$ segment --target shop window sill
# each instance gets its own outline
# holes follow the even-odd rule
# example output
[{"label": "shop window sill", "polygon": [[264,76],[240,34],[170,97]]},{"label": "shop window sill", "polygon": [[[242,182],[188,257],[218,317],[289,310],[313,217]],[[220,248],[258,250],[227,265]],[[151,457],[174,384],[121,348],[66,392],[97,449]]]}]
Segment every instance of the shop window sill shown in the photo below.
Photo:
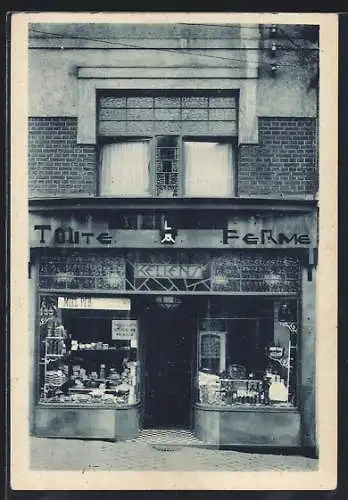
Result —
[{"label": "shop window sill", "polygon": [[266,412],[298,412],[298,408],[293,406],[277,406],[273,405],[261,406],[242,404],[233,406],[221,405],[215,405],[200,403],[195,403],[195,407],[201,410],[208,411],[231,412]]},{"label": "shop window sill", "polygon": [[94,409],[98,410],[102,409],[109,410],[125,410],[139,406],[140,402],[135,403],[131,404],[122,404],[114,405],[116,404],[98,403],[67,403],[61,402],[53,403],[55,402],[48,403],[44,403],[40,402],[42,403],[37,403],[37,407],[41,409]]}]

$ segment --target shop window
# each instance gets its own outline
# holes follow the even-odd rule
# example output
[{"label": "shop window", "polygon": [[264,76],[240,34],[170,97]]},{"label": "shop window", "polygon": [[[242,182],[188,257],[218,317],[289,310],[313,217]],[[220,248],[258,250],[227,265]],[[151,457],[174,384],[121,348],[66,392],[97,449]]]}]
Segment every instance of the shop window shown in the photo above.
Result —
[{"label": "shop window", "polygon": [[[219,406],[266,406],[287,407],[296,405],[297,338],[298,332],[296,316],[297,301],[264,301],[260,299],[255,301],[253,306],[250,300],[238,305],[235,301],[225,308],[225,315],[209,312],[209,316],[200,319],[198,341],[198,403]],[[283,312],[286,308],[288,314],[285,321]]]},{"label": "shop window", "polygon": [[82,304],[88,305],[88,299],[70,299],[72,303],[69,308],[60,305],[60,301],[66,299],[52,296],[40,296],[39,357],[38,383],[39,389],[38,399],[41,404],[65,404],[115,406],[136,404],[139,397],[138,327],[136,318],[127,310],[84,309]]}]

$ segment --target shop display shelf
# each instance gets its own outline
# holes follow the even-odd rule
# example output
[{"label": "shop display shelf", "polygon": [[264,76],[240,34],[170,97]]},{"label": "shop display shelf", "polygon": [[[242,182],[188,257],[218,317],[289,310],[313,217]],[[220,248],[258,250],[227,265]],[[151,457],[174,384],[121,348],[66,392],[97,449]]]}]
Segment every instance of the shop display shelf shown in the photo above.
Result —
[{"label": "shop display shelf", "polygon": [[106,349],[95,349],[97,348],[91,349],[77,349],[71,350],[71,354],[76,353],[95,352],[101,353],[102,352],[113,352],[113,353],[117,351],[129,351],[131,348],[127,346],[123,346],[121,347],[113,347]]},{"label": "shop display shelf", "polygon": [[65,336],[47,336],[49,337],[45,337],[46,342],[48,340],[65,340],[68,338]]},{"label": "shop display shelf", "polygon": [[298,408],[295,406],[290,404],[286,405],[274,403],[266,404],[254,404],[242,403],[228,404],[224,405],[220,403],[221,404],[213,404],[198,402],[195,403],[195,407],[201,410],[207,411],[230,412],[238,411],[245,412],[272,412],[284,411],[285,412],[298,412]]},{"label": "shop display shelf", "polygon": [[69,355],[67,354],[46,354],[46,359],[49,358],[61,358],[66,357]]},{"label": "shop display shelf", "polygon": [[[85,388],[87,387],[80,388],[76,388],[72,387],[74,388],[69,388],[69,392],[78,394],[82,394],[89,393],[98,388]],[[121,392],[128,392],[128,390],[117,390],[116,386],[114,389],[105,389],[103,392],[107,394],[113,394]]]}]

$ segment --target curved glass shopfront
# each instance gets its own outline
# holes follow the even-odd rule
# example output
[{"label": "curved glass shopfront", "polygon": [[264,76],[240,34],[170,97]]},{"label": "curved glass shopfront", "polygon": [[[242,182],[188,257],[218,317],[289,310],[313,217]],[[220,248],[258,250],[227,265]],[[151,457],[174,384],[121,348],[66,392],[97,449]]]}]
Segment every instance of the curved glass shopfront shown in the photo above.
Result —
[{"label": "curved glass shopfront", "polygon": [[223,298],[209,298],[207,302],[207,310],[204,316],[199,318],[198,332],[198,385],[197,402],[209,406],[220,406],[233,408],[243,406],[257,408],[265,406],[292,407],[296,406],[297,342],[297,299],[274,299],[258,297]]},{"label": "curved glass shopfront", "polygon": [[[38,259],[37,362],[37,391],[34,429],[38,435],[59,436],[105,437],[113,439],[125,439],[136,436],[142,427],[159,428],[178,427],[191,428],[205,443],[244,443],[248,431],[253,443],[263,443],[270,427],[278,428],[280,436],[284,435],[284,443],[299,442],[298,379],[300,283],[300,259],[295,255],[282,255],[278,253],[216,252],[209,257],[208,252],[128,252],[126,256],[109,252],[50,252],[42,252]],[[284,433],[286,428],[290,429],[289,440]],[[255,436],[249,426],[259,429]]]}]

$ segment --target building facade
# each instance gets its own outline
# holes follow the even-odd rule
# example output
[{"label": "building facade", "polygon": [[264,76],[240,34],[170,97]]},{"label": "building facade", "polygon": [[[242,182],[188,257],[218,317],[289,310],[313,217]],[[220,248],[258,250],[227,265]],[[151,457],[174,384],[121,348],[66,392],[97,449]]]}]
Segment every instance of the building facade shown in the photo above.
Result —
[{"label": "building facade", "polygon": [[317,249],[318,137],[318,33],[314,26],[238,25],[211,26],[180,24],[34,24],[29,29],[29,209],[30,257],[29,261],[31,369],[31,431],[38,436],[125,439],[136,436],[141,428],[189,427],[202,440],[211,444],[316,448],[315,383],[315,310]]}]

